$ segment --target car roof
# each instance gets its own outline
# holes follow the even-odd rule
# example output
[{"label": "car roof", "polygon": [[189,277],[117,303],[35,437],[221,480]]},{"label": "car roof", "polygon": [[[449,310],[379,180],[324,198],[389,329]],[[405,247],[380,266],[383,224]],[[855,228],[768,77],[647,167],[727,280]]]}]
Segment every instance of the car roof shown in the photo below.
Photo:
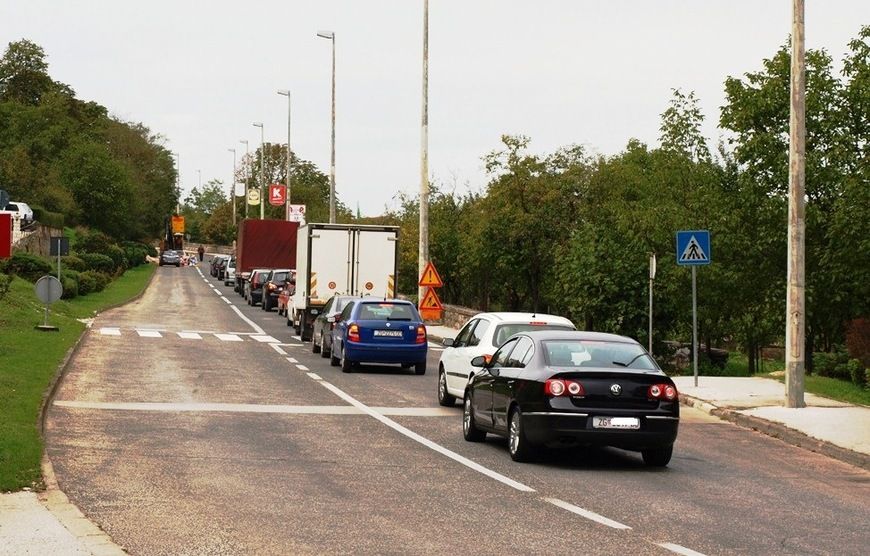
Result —
[{"label": "car roof", "polygon": [[532,340],[539,341],[553,340],[557,341],[562,340],[581,340],[607,342],[628,343],[640,345],[637,341],[629,337],[615,334],[599,332],[578,330],[572,331],[548,330],[536,330],[532,331],[526,331],[516,334],[529,336]]},{"label": "car roof", "polygon": [[479,313],[470,318],[484,318],[497,324],[526,323],[532,321],[541,322],[545,322],[549,324],[561,324],[575,326],[569,319],[560,316],[541,313],[507,312],[488,312],[486,313]]}]

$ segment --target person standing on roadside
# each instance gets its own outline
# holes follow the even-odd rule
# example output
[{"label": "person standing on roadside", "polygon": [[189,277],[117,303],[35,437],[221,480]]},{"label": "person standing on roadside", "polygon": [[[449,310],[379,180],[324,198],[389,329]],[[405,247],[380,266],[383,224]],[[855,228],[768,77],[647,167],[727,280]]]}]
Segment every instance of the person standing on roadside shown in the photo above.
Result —
[{"label": "person standing on roadside", "polygon": [[198,254],[198,261],[203,261],[204,259],[204,255],[205,251],[204,246],[200,245],[197,250]]}]

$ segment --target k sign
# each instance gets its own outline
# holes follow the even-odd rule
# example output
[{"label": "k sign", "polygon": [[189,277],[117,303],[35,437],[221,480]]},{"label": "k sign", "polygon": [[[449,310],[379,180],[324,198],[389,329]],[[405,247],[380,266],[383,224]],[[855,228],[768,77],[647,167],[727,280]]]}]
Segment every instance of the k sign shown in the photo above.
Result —
[{"label": "k sign", "polygon": [[285,204],[286,200],[286,186],[279,184],[270,184],[269,189],[269,203],[274,206],[280,206]]}]

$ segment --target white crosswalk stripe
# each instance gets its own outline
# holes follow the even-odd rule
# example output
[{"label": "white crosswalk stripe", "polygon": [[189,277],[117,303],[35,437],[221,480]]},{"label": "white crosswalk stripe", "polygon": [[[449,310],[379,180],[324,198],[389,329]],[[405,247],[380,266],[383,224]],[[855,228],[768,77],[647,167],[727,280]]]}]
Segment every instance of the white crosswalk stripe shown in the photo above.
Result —
[{"label": "white crosswalk stripe", "polygon": [[231,341],[238,342],[243,341],[241,337],[233,334],[214,334],[215,337],[222,341]]},{"label": "white crosswalk stripe", "polygon": [[120,329],[116,328],[111,328],[105,327],[107,328],[101,328],[99,332],[103,335],[114,336],[121,336],[121,332]]},{"label": "white crosswalk stripe", "polygon": [[163,338],[160,332],[156,330],[144,329],[137,329],[136,331],[140,337],[155,338]]},{"label": "white crosswalk stripe", "polygon": [[179,331],[178,336],[183,339],[190,339],[199,340],[203,338],[200,334],[193,332],[180,332]]}]

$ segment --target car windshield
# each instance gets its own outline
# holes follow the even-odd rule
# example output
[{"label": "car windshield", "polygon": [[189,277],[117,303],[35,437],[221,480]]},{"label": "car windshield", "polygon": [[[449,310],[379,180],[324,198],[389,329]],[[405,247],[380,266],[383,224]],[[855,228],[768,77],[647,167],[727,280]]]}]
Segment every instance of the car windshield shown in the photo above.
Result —
[{"label": "car windshield", "polygon": [[275,272],[271,279],[272,282],[278,283],[286,281],[288,276],[289,272]]},{"label": "car windshield", "polygon": [[652,370],[658,369],[652,360],[640,345],[620,342],[581,340],[560,340],[558,341],[544,341],[544,353],[549,365],[559,367],[629,368],[633,369]]},{"label": "car windshield", "polygon": [[575,330],[572,326],[552,324],[534,324],[530,322],[522,323],[504,324],[497,326],[494,333],[492,342],[494,347],[499,347],[509,338],[513,335],[522,332],[538,330],[560,330],[571,331]]},{"label": "car windshield", "polygon": [[363,303],[359,309],[358,319],[363,320],[401,320],[408,321],[416,319],[411,305],[385,302],[383,303]]}]

